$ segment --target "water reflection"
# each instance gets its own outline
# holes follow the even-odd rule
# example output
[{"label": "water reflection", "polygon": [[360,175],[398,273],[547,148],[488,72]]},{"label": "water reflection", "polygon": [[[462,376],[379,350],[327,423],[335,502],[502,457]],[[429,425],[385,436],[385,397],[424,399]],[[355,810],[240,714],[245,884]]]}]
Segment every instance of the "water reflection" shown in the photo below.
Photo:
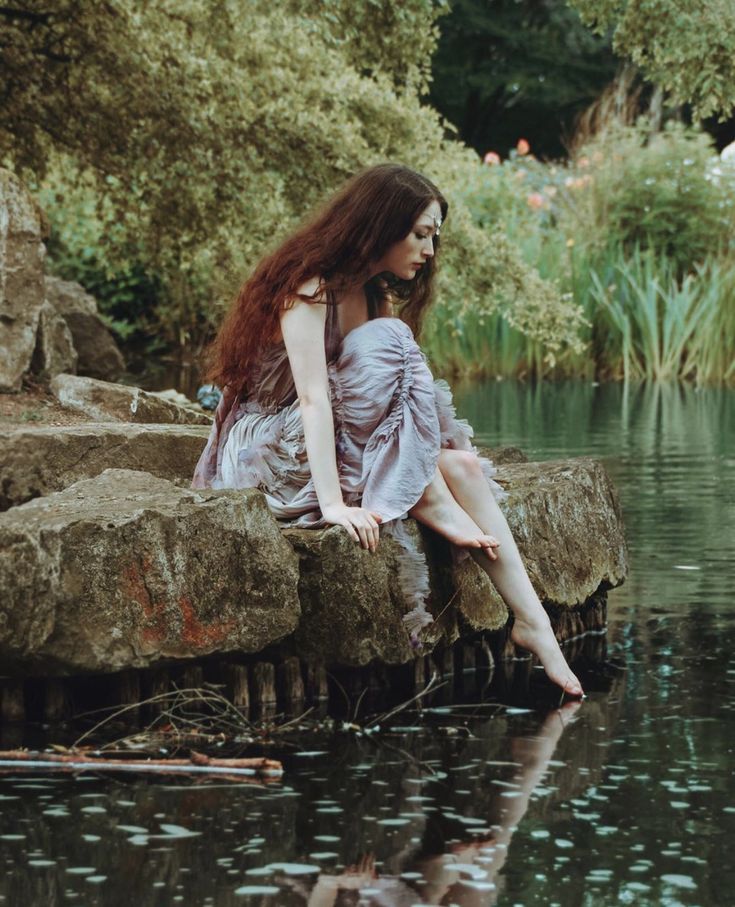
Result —
[{"label": "water reflection", "polygon": [[[482,806],[471,816],[459,816],[452,808],[420,813],[420,823],[414,823],[411,832],[420,833],[421,842],[414,852],[404,855],[404,848],[385,862],[394,873],[378,871],[374,854],[364,855],[340,875],[321,873],[309,892],[299,885],[305,906],[318,907],[355,903],[346,893],[357,891],[364,905],[410,905],[418,903],[436,905],[452,902],[461,907],[488,907],[498,902],[498,874],[506,862],[512,837],[529,808],[532,794],[543,784],[545,792],[554,780],[550,763],[562,735],[582,703],[569,703],[561,709],[548,714],[533,735],[509,737],[508,780],[504,780],[486,766],[483,772],[489,794],[481,796]],[[410,800],[433,801],[434,797],[414,794]],[[484,793],[481,783],[473,792],[475,797]]]},{"label": "water reflection", "polygon": [[[88,778],[0,779],[0,842],[7,861],[0,889],[8,904],[50,904],[80,897],[84,903],[159,905],[181,897],[187,903],[242,903],[242,897],[267,897],[266,889],[278,888],[278,905],[450,903],[465,905],[495,904],[504,882],[497,876],[507,860],[512,839],[524,822],[537,835],[552,804],[579,796],[601,777],[609,727],[615,724],[621,696],[620,689],[586,702],[569,704],[542,717],[524,710],[478,707],[468,717],[439,706],[411,730],[397,730],[378,743],[339,738],[328,753],[306,759],[292,758],[284,785],[260,790],[226,785],[193,786],[110,783]],[[447,731],[466,728],[460,736]]]}]

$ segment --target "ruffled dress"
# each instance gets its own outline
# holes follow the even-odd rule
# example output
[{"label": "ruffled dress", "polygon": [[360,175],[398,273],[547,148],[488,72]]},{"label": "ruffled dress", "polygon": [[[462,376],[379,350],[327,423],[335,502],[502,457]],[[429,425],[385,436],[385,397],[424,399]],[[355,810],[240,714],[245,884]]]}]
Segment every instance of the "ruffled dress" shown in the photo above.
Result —
[{"label": "ruffled dress", "polygon": [[[382,516],[381,533],[391,534],[403,548],[398,564],[402,590],[413,606],[403,619],[413,639],[433,619],[425,607],[429,591],[428,568],[424,557],[403,527],[403,521],[435,474],[440,450],[446,448],[477,452],[471,442],[473,430],[465,420],[457,419],[448,383],[434,379],[408,325],[397,317],[374,317],[341,337],[336,305],[330,305],[325,326],[325,346],[335,431],[336,456],[343,499],[348,506],[361,506]],[[282,341],[268,348],[244,398],[239,398],[225,387],[209,438],[194,472],[193,488],[261,488],[275,517],[286,527],[325,527],[309,466],[300,409],[285,347]],[[496,469],[487,458],[478,457],[490,489],[499,501],[506,495],[493,479]]]}]

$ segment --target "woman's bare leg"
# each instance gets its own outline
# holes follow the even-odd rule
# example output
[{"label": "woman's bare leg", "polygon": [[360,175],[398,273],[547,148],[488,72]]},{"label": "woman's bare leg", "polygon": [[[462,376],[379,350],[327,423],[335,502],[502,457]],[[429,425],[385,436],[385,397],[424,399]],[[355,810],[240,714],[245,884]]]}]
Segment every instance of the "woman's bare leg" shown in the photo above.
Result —
[{"label": "woman's bare leg", "polygon": [[570,669],[555,637],[548,617],[531,583],[507,522],[487,484],[476,456],[470,452],[444,450],[440,453],[439,468],[454,499],[480,529],[498,540],[497,559],[491,560],[479,551],[470,551],[476,561],[486,572],[513,613],[514,621],[511,637],[516,644],[536,654],[550,679],[572,695],[581,695],[583,691],[580,682]]},{"label": "woman's bare leg", "polygon": [[415,506],[409,511],[409,515],[433,529],[453,543],[461,547],[482,549],[484,559],[494,559],[497,541],[493,536],[487,535],[458,503],[449,488],[438,467],[434,479],[426,488],[422,496]]}]

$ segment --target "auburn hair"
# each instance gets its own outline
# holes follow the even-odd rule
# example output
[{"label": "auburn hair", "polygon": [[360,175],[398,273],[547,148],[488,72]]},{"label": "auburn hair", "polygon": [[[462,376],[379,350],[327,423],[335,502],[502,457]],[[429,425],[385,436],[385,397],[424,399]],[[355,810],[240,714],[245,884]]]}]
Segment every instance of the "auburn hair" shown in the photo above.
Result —
[{"label": "auburn hair", "polygon": [[[433,200],[439,204],[444,220],[447,212],[447,202],[434,184],[420,174],[402,165],[387,163],[368,168],[356,174],[278,247],[263,258],[241,288],[210,347],[208,378],[223,388],[228,385],[241,394],[245,388],[251,371],[264,349],[278,335],[279,313],[299,299],[313,303],[336,304],[341,293],[362,283],[369,300],[379,305],[386,299],[398,306],[398,316],[405,320],[418,338],[424,311],[431,301],[435,259],[430,257],[412,280],[401,280],[390,275],[372,275],[371,268],[393,244],[406,238],[420,215]],[[320,278],[320,286],[313,296],[299,294],[298,288],[313,278]],[[436,251],[440,239],[434,239]]]}]

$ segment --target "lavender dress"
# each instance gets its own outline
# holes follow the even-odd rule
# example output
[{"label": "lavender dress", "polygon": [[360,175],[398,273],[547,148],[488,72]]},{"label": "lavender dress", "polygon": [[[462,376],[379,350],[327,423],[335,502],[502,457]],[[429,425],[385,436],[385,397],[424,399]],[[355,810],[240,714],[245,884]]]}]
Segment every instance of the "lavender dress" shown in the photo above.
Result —
[{"label": "lavender dress", "polygon": [[[424,604],[429,592],[428,568],[424,559],[401,524],[434,476],[441,447],[477,452],[471,442],[473,431],[465,420],[457,420],[448,383],[433,377],[408,325],[396,317],[374,317],[341,337],[335,304],[327,312],[325,343],[334,422],[338,470],[344,501],[349,506],[359,505],[382,516],[381,532],[393,535],[405,551],[399,562],[403,591],[414,606],[403,618],[412,636],[432,620]],[[228,388],[222,396],[208,442],[194,472],[193,488],[235,488],[257,487],[262,490],[273,513],[284,526],[320,528],[324,526],[307,458],[300,409],[285,347],[282,341],[267,349],[246,399],[238,400]],[[490,488],[500,501],[506,494],[492,478],[496,471],[489,459],[478,457]]]}]

